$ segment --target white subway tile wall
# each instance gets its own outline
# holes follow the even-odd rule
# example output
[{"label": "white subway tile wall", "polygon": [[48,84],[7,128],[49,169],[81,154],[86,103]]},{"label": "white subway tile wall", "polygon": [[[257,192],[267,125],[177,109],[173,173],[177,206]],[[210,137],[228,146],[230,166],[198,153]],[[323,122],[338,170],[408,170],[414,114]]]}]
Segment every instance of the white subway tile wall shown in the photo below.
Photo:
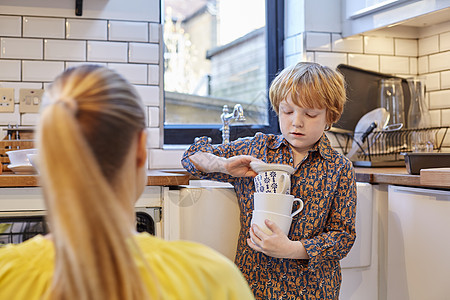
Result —
[{"label": "white subway tile wall", "polygon": [[306,55],[306,61],[310,62],[314,62],[315,58],[315,56],[314,52],[307,52]]},{"label": "white subway tile wall", "polygon": [[441,125],[441,110],[430,110],[431,126],[436,127],[442,126]]},{"label": "white subway tile wall", "polygon": [[181,169],[183,168],[181,164],[181,158],[185,150],[171,150],[153,149],[149,149],[149,156],[148,154],[149,162],[149,169],[161,169],[165,168],[170,169]]},{"label": "white subway tile wall", "polygon": [[441,75],[441,79],[440,77],[441,82],[440,82],[442,90],[443,89],[450,89],[450,71],[445,71],[440,73]]},{"label": "white subway tile wall", "polygon": [[87,41],[87,61],[97,61],[102,62],[100,61],[111,62],[127,62],[128,50],[128,44],[124,42],[117,42],[95,41]]},{"label": "white subway tile wall", "polygon": [[446,52],[439,53],[437,54],[433,54],[429,56],[429,70],[430,72],[439,71],[449,70],[450,68],[450,51],[446,51]]},{"label": "white subway tile wall", "polygon": [[148,119],[148,125],[151,129],[149,135],[149,147],[158,148],[161,144],[161,133],[162,129],[160,117],[161,96],[160,89],[160,61],[161,25],[157,23],[98,19],[85,19],[39,16],[22,16],[4,15],[0,14],[0,88],[14,88],[15,100],[15,113],[0,113],[0,132],[8,125],[36,125],[39,115],[35,113],[19,113],[19,91],[23,88],[45,89],[58,74],[68,68],[84,64],[96,64],[115,69],[135,86],[144,102]]},{"label": "white subway tile wall", "polygon": [[348,54],[348,61],[349,65],[350,65],[364,69],[378,72],[380,68],[379,65],[379,56],[375,55],[359,54]]},{"label": "white subway tile wall", "polygon": [[61,60],[82,61],[86,61],[86,41],[62,40],[44,39],[44,60]]},{"label": "white subway tile wall", "polygon": [[[285,62],[291,65],[299,61],[314,61],[335,68],[339,63],[344,63],[367,70],[391,74],[403,77],[407,77],[420,75],[426,77],[426,97],[432,118],[432,126],[450,126],[450,21],[439,26],[421,29],[421,34],[417,38],[394,36],[385,37],[378,35],[360,35],[344,38],[339,34],[333,33],[315,32],[297,33],[297,35],[304,37],[305,49],[296,49],[292,41],[285,40],[285,47],[288,52],[285,57]],[[445,151],[450,151],[450,134],[447,135],[443,145]],[[330,45],[327,37],[331,36]],[[304,43],[300,40],[299,44]]]},{"label": "white subway tile wall", "polygon": [[141,64],[124,64],[110,63],[109,62],[108,67],[117,71],[118,72],[127,79],[130,83],[137,84],[146,84],[147,82],[147,72],[148,70],[147,65]]},{"label": "white subway tile wall", "polygon": [[150,23],[149,26],[149,42],[154,43],[158,43],[160,39],[160,30],[161,26],[158,24],[154,23]]},{"label": "white subway tile wall", "polygon": [[395,74],[409,74],[409,58],[407,57],[387,56],[381,55],[380,58],[380,72],[384,73]]},{"label": "white subway tile wall", "polygon": [[7,126],[5,125],[13,124],[15,125],[20,124],[20,118],[19,109],[19,105],[17,104],[15,104],[15,109],[13,113],[2,113],[0,120],[0,125]]},{"label": "white subway tile wall", "polygon": [[18,16],[0,16],[0,36],[4,36],[19,37],[21,36],[22,22],[22,17]]},{"label": "white subway tile wall", "polygon": [[144,104],[148,106],[152,106],[156,107],[160,106],[159,99],[160,88],[157,86],[136,85],[135,87],[138,93],[142,99]]},{"label": "white subway tile wall", "polygon": [[159,65],[148,65],[148,84],[153,85],[159,85]]},{"label": "white subway tile wall", "polygon": [[149,25],[145,22],[136,22],[114,21],[109,21],[108,28],[109,26],[109,40],[120,41],[129,41],[148,42],[149,38]]},{"label": "white subway tile wall", "polygon": [[439,35],[439,39],[440,43],[439,42],[440,52],[441,52],[450,50],[450,32],[446,32]]},{"label": "white subway tile wall", "polygon": [[0,58],[5,58],[6,59],[10,58],[15,59],[43,59],[43,39],[13,38],[1,38],[1,49]]},{"label": "white subway tile wall", "polygon": [[285,56],[285,60],[284,63],[286,67],[289,66],[293,65],[300,61],[314,61],[314,52],[307,52],[305,57],[307,57],[304,60],[304,56],[302,53],[298,53],[287,56]]},{"label": "white subway tile wall", "polygon": [[21,79],[21,61],[19,60],[0,60],[0,80],[13,81],[20,81]]},{"label": "white subway tile wall", "polygon": [[130,43],[129,46],[129,62],[140,63],[150,63],[157,64],[159,61],[159,49],[158,44],[136,43]]},{"label": "white subway tile wall", "polygon": [[23,61],[22,66],[22,80],[25,81],[50,82],[59,74],[64,71],[64,62],[60,61]]},{"label": "white subway tile wall", "polygon": [[418,58],[418,74],[423,74],[428,73],[429,67],[428,56],[423,56]]},{"label": "white subway tile wall", "polygon": [[394,55],[394,39],[389,37],[369,36],[364,36],[364,53],[371,54],[392,55]]},{"label": "white subway tile wall", "polygon": [[363,53],[363,38],[361,35],[350,37],[343,39],[340,34],[332,34],[332,51],[335,52],[342,52],[359,53]]},{"label": "white subway tile wall", "polygon": [[160,111],[158,107],[149,107],[148,110],[148,114],[149,118],[148,119],[149,121],[148,126],[151,127],[158,127],[159,125],[159,115]]},{"label": "white subway tile wall", "polygon": [[430,109],[441,109],[448,108],[450,96],[450,90],[441,90],[439,91],[433,91],[429,93],[430,99]]},{"label": "white subway tile wall", "polygon": [[107,40],[107,25],[109,23],[105,20],[88,20],[70,19],[66,19],[66,38],[69,39],[94,40]]},{"label": "white subway tile wall", "polygon": [[55,38],[64,38],[65,34],[65,29],[64,25],[65,19],[61,18],[51,18],[29,17],[23,17],[23,37],[32,37]]},{"label": "white subway tile wall", "polygon": [[443,123],[442,125],[450,126],[450,109],[445,109],[443,110],[442,111],[442,121],[443,119],[442,123]]},{"label": "white subway tile wall", "polygon": [[39,118],[39,114],[33,113],[24,113],[22,114],[21,115],[21,125],[26,126],[33,126],[38,123]]},{"label": "white subway tile wall", "polygon": [[147,135],[148,133],[147,140],[147,148],[159,148],[160,146],[160,132],[159,128],[147,128]]},{"label": "white subway tile wall", "polygon": [[440,90],[440,73],[429,73],[424,76],[426,81],[426,87],[427,91],[431,91]]},{"label": "white subway tile wall", "polygon": [[321,64],[326,65],[334,69],[340,64],[347,64],[347,55],[344,53],[321,52],[316,52],[315,55],[315,61]]},{"label": "white subway tile wall", "polygon": [[418,59],[415,57],[411,57],[409,58],[410,66],[410,74],[413,75],[418,74]]},{"label": "white subway tile wall", "polygon": [[306,34],[306,43],[307,47],[306,48],[309,52],[309,50],[326,51],[330,51],[331,49],[331,34],[327,33],[319,33],[309,32],[307,33]]},{"label": "white subway tile wall", "polygon": [[434,35],[432,36],[419,39],[419,45],[418,49],[419,53],[419,56],[421,56],[434,53],[438,53],[439,51],[439,37],[438,35]]},{"label": "white subway tile wall", "polygon": [[394,47],[395,55],[398,56],[408,56],[417,57],[418,55],[418,43],[417,39],[394,39]]},{"label": "white subway tile wall", "polygon": [[[70,67],[75,67],[86,64],[88,62],[80,62],[82,61],[77,62],[71,61],[73,62],[66,61],[65,64],[65,69],[72,68]],[[109,66],[108,65],[107,63],[93,62],[89,62],[89,64],[95,65],[99,65],[105,67]]]}]

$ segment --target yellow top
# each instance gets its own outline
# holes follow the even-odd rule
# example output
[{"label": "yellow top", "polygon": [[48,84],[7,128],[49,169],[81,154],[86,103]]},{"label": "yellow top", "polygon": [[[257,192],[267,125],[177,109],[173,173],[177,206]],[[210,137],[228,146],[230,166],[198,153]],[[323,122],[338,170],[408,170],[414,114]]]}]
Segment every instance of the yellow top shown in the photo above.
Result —
[{"label": "yellow top", "polygon": [[[212,299],[216,300],[227,299],[245,300],[254,298],[243,276],[232,262],[217,252],[203,245],[185,241],[166,241],[152,236],[146,233],[136,234],[136,240],[146,261],[145,265],[140,258],[136,259],[150,294],[156,298],[158,286],[163,299]],[[0,249],[0,299],[24,299],[28,300],[39,299],[45,292],[51,283],[54,266],[54,253],[53,242],[39,235],[21,244],[10,244]],[[152,273],[147,272],[146,264],[152,271]]]}]

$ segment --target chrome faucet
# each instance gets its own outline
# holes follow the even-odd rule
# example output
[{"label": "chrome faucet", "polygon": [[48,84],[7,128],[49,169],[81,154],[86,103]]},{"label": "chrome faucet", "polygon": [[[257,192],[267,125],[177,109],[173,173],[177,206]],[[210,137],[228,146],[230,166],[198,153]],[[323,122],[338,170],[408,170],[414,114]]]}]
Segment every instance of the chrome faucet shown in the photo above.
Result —
[{"label": "chrome faucet", "polygon": [[221,115],[222,125],[222,142],[223,144],[231,142],[230,141],[230,124],[232,120],[236,121],[241,122],[245,121],[245,118],[243,109],[241,105],[237,103],[234,107],[234,108],[232,113],[229,113],[229,110],[227,105],[223,105],[223,111]]}]

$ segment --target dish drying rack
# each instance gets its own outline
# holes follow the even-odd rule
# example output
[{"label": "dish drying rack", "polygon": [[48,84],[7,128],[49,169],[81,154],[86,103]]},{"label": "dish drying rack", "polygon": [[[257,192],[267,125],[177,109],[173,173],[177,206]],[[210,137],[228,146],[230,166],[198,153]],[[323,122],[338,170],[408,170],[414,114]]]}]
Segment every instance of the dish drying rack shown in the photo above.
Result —
[{"label": "dish drying rack", "polygon": [[[443,126],[441,127],[433,127],[409,129],[387,130],[381,130],[373,131],[369,134],[361,132],[353,132],[348,130],[332,127],[329,132],[333,134],[337,143],[342,150],[344,155],[348,154],[352,147],[356,146],[358,151],[350,158],[355,166],[366,167],[399,166],[404,166],[405,164],[403,153],[413,152],[411,140],[413,135],[422,133],[434,135],[433,152],[440,152],[444,140],[450,126]],[[361,137],[360,141],[354,138],[356,134]]]}]

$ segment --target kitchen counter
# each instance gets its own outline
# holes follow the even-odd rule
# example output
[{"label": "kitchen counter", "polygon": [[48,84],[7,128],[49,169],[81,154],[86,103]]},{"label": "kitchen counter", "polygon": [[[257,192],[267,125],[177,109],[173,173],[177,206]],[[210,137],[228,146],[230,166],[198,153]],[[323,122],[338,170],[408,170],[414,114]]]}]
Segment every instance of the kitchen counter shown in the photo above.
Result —
[{"label": "kitchen counter", "polygon": [[[172,170],[168,171],[164,170],[148,170],[147,173],[148,178],[147,185],[150,186],[170,186],[185,185],[189,184],[190,175],[183,171],[177,170]],[[38,175],[18,175],[11,173],[4,173],[0,175],[0,187],[32,187],[39,186],[38,179]]]},{"label": "kitchen counter", "polygon": [[380,184],[390,184],[412,186],[422,186],[420,183],[420,175],[412,175],[408,173],[405,167],[392,167],[374,168],[370,168],[357,167],[355,168],[356,178],[357,182],[364,182]]},{"label": "kitchen counter", "polygon": [[[357,182],[365,182],[375,184],[388,184],[409,186],[422,187],[428,187],[450,189],[450,182],[445,182],[441,181],[435,184],[431,183],[421,184],[420,175],[409,175],[405,167],[366,168],[358,167],[355,169]],[[147,170],[148,180],[147,185],[152,186],[166,186],[187,185],[192,176],[182,169],[176,170]],[[38,181],[38,176],[34,175],[17,175],[10,173],[4,173],[0,175],[0,187],[26,187],[39,186]]]}]

